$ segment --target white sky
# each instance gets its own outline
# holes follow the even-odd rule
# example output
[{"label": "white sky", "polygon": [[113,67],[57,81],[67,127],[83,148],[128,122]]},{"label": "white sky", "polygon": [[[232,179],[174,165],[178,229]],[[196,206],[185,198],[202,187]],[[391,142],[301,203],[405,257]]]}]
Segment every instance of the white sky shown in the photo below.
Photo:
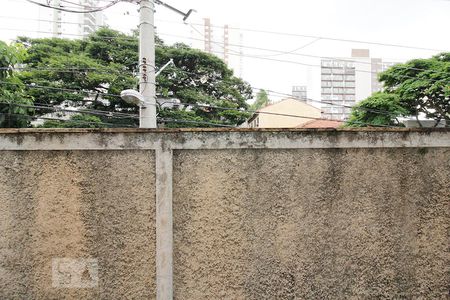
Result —
[{"label": "white sky", "polygon": [[[449,24],[450,0],[280,0],[276,1],[260,0],[229,0],[225,1],[209,0],[163,0],[183,11],[193,8],[197,11],[189,20],[193,23],[202,23],[204,17],[209,17],[214,25],[228,24],[233,27],[256,29],[308,35],[406,45],[450,51]],[[249,82],[255,87],[269,89],[289,94],[293,85],[308,85],[308,96],[315,99],[320,99],[320,68],[253,58],[243,58],[243,79]],[[321,40],[297,53],[324,56],[349,57],[352,48],[369,48],[373,57],[380,57],[387,61],[404,61],[412,58],[429,57],[438,52],[333,41]],[[12,19],[15,18],[37,18],[37,7],[22,0],[0,0],[1,5],[0,20],[0,39],[5,40],[11,39],[18,35],[33,35],[28,30],[37,30],[34,21]],[[181,42],[189,43],[192,29],[182,23],[180,16],[163,7],[157,7],[156,24],[161,37],[168,43]],[[267,48],[290,52],[314,39],[247,32],[243,31],[243,46]],[[127,32],[138,25],[137,4],[121,3],[107,10],[106,14],[110,27]],[[321,60],[293,55],[276,55],[269,58],[318,65]],[[274,53],[244,49],[244,55],[273,55]],[[186,39],[170,37],[164,34],[186,36]],[[202,27],[196,26],[201,31]]]}]

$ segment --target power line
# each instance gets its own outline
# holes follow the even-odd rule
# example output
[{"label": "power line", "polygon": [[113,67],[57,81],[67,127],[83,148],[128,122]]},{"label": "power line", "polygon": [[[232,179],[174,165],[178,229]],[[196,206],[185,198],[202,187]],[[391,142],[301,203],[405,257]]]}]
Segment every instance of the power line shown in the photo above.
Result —
[{"label": "power line", "polygon": [[[223,107],[211,105],[184,103],[182,104],[188,106],[197,107],[211,109],[227,110],[238,111],[244,113],[262,114],[278,116],[285,117],[300,118],[304,119],[317,120],[324,120],[323,118],[311,117],[310,116],[298,115],[288,114],[282,113],[266,112],[258,110],[241,110],[238,108]],[[394,127],[396,126],[386,125],[379,125],[367,123],[359,123],[362,125],[376,126],[383,127]],[[164,103],[173,103],[175,102],[168,101]],[[297,97],[290,97],[295,99]],[[363,108],[366,110],[368,109]]]},{"label": "power line", "polygon": [[[322,65],[316,64],[311,64],[298,61],[295,61],[279,59],[274,58],[249,55],[238,53],[229,52],[229,55],[238,56],[257,59],[270,61],[277,62],[293,64],[305,66],[322,68]],[[171,36],[180,38],[191,39],[201,41],[206,41],[203,39],[192,38],[169,34],[159,33],[160,35]],[[359,72],[373,74],[380,74],[374,71],[357,69],[355,67],[355,72]],[[401,75],[401,77],[415,79],[416,77],[405,75]],[[444,72],[423,69],[423,71],[429,71],[439,73],[446,73]],[[435,79],[427,78],[426,80],[434,82],[441,81]],[[211,41],[218,45],[224,45],[224,43],[217,42]],[[219,52],[213,52],[216,54],[222,54]],[[245,46],[246,48],[250,48],[249,46]],[[405,67],[405,69],[409,69],[409,67]]]},{"label": "power line", "polygon": [[[293,37],[312,38],[324,40],[336,41],[354,43],[374,45],[390,47],[423,50],[429,51],[444,52],[449,51],[447,50],[439,49],[422,47],[406,45],[398,44],[367,41],[350,39],[336,38],[324,36],[314,35],[308,35],[296,33],[291,33],[275,31],[255,29],[248,28],[244,28],[229,26],[228,28],[231,30],[245,31],[249,32],[262,33],[274,35],[288,36]],[[222,26],[212,25],[210,27],[219,28],[223,28]],[[194,23],[190,24],[202,26],[204,24]]]},{"label": "power line", "polygon": [[[56,21],[50,20],[39,19],[31,18],[27,18],[12,16],[7,16],[1,15],[0,18],[7,19],[17,20],[32,21],[40,22],[45,23],[53,23]],[[61,21],[56,22],[59,24],[77,25],[81,24],[78,22],[73,22]],[[98,27],[96,28],[103,27],[105,26],[95,25],[90,25],[93,27]]]},{"label": "power line", "polygon": [[79,124],[96,125],[102,125],[114,127],[122,126],[129,127],[137,127],[127,124],[123,124],[117,123],[119,124],[100,122],[93,122],[77,120],[68,120],[56,118],[42,117],[38,117],[21,114],[9,113],[4,113],[0,112],[0,115],[7,115],[20,117],[25,118],[32,120],[40,119],[45,120],[50,120],[64,122],[70,122]]},{"label": "power line", "polygon": [[[380,110],[371,109],[362,107],[359,107],[341,104],[330,102],[308,98],[305,99],[309,101],[310,102],[316,102],[314,103],[324,104],[332,106],[336,106],[346,108],[355,108],[359,110],[364,110],[370,112],[379,113],[389,115],[393,115],[391,112]],[[263,90],[267,92],[271,92],[279,95],[288,96],[289,98],[293,98],[298,100],[302,100],[301,98],[293,96],[293,95],[281,92],[278,92],[266,89],[260,88],[252,87],[253,90],[259,90],[257,91]],[[178,67],[176,67],[176,69],[182,72],[187,74],[198,75],[198,74],[184,70]],[[258,112],[254,110],[253,113]],[[248,112],[252,112],[252,111],[246,111]]]},{"label": "power line", "polygon": [[[46,86],[34,85],[24,85],[30,88],[38,88],[51,90],[71,92],[82,93],[96,95],[102,95],[116,97],[121,98],[121,96],[119,95],[104,93],[97,92],[93,92],[63,88],[58,88]],[[323,101],[311,99],[306,99],[312,102],[315,102],[332,106],[336,106],[348,108],[352,108],[352,106]],[[376,112],[377,113],[392,114],[392,113],[385,111],[374,110],[361,107],[357,109],[362,109],[368,111]],[[295,99],[292,95],[280,92],[269,90],[265,90],[281,95],[285,95]],[[0,81],[0,84],[6,84],[19,86],[22,84]],[[190,74],[198,75],[198,74],[191,72],[186,71],[177,67],[178,70],[185,73]],[[219,109],[221,107],[202,106],[204,107],[217,108]],[[96,100],[79,100],[82,101],[90,101],[94,102]],[[250,113],[254,113],[257,111],[245,111]],[[260,88],[253,88],[259,90],[263,90]],[[234,108],[230,110],[237,110],[239,109]],[[230,109],[230,108],[223,108],[226,109]],[[304,117],[303,115],[299,117]]]},{"label": "power line", "polygon": [[139,119],[138,115],[134,114],[128,114],[112,112],[87,109],[73,110],[65,109],[58,107],[52,106],[48,106],[43,104],[37,103],[33,103],[39,105],[28,105],[9,102],[1,102],[0,100],[0,105],[8,105],[27,108],[46,110],[51,110],[55,112],[65,112],[77,114],[88,114],[98,116],[108,117],[122,119]]},{"label": "power line", "polygon": [[[285,51],[273,49],[235,44],[230,44],[228,45],[250,49],[277,53],[271,56],[282,55],[290,55],[322,59],[330,59],[358,64],[365,64],[372,65],[372,62],[367,62],[335,57],[311,55],[309,54],[295,53],[291,51]],[[254,55],[244,54],[239,52],[231,51],[230,55],[278,62],[295,64],[312,67],[322,67],[322,65],[305,63],[298,61],[284,60],[271,58],[267,55],[262,56],[260,55]],[[114,39],[131,40],[135,41],[137,38],[129,37],[105,36],[96,36],[95,39],[103,39],[107,40]],[[183,36],[158,32],[159,35],[181,38],[200,41],[206,41],[203,39]],[[446,74],[445,72],[441,71],[423,69],[419,68],[402,66],[405,70],[426,71],[436,73]],[[379,74],[379,72],[367,70],[363,70],[355,68],[355,72],[360,72],[374,74]],[[23,31],[37,33],[52,34],[52,32],[45,31],[25,30],[21,30]],[[86,37],[84,34],[63,33],[63,35],[71,36]],[[10,30],[15,31],[18,29],[10,28],[0,28],[0,30]],[[223,47],[224,43],[212,41],[213,43]],[[401,75],[405,78],[416,78],[408,75]],[[434,79],[425,79],[431,81],[441,81]],[[216,54],[221,54],[217,52],[213,52]]]},{"label": "power line", "polygon": [[[54,90],[60,91],[71,92],[83,93],[89,95],[95,95],[108,96],[121,98],[121,96],[119,95],[106,93],[100,92],[93,92],[80,90],[64,88],[60,88],[54,87],[29,84],[12,83],[10,82],[0,81],[0,84],[10,85],[21,86],[23,85],[29,88],[41,89]],[[88,100],[91,101],[95,101],[93,100]]]},{"label": "power line", "polygon": [[[260,47],[248,46],[237,44],[227,44],[230,46],[241,47],[243,48],[257,50],[271,52],[276,54],[265,55],[247,54],[246,53],[245,57],[256,58],[261,58],[277,56],[284,55],[290,55],[323,59],[329,59],[338,60],[343,62],[347,62],[372,65],[372,62],[368,62],[348,59],[344,58],[340,58],[325,56],[310,55],[310,54],[295,53],[295,52],[308,46],[322,39],[321,37],[317,37],[315,40],[293,50],[287,51],[283,51],[281,50],[264,48]],[[404,66],[404,69],[407,69],[419,71],[425,71],[424,69]],[[163,35],[176,37],[187,38],[187,37],[168,34],[159,33]],[[190,23],[191,27],[198,33],[204,37],[204,35],[191,25],[195,23]],[[79,34],[65,34],[68,35],[85,37],[85,35]],[[446,72],[431,70],[426,70],[435,73],[444,73]],[[44,33],[50,33],[52,32],[36,31],[31,31],[29,32]],[[74,22],[58,22],[60,23],[75,24],[79,24]],[[197,39],[192,37],[188,39],[192,39],[200,41],[206,41],[203,39]],[[16,30],[11,28],[0,28],[6,30]],[[117,38],[115,37],[101,37],[104,38]],[[216,44],[223,44],[221,43],[212,41]],[[38,21],[38,19],[27,19],[30,20],[34,20]],[[237,55],[242,53],[235,53]],[[26,19],[24,18],[17,18],[20,19]],[[200,23],[195,25],[201,25]],[[54,22],[52,21],[46,21],[49,22]],[[8,18],[12,18],[7,16],[6,16]]]},{"label": "power line", "polygon": [[[285,51],[274,49],[270,49],[261,47],[247,46],[239,44],[232,44],[228,43],[229,46],[241,47],[244,48],[263,51],[272,52],[276,54],[270,55],[266,55],[262,56],[253,54],[246,54],[253,57],[261,57],[261,58],[270,56],[285,55],[290,55],[322,59],[337,60],[343,62],[348,62],[352,63],[359,64],[373,65],[374,63],[370,62],[351,59],[331,57],[329,56],[322,56],[307,54],[299,53],[295,53],[295,51],[302,49],[320,40],[320,37],[296,49],[289,51]],[[446,74],[446,72],[431,70],[427,70],[419,68],[411,67],[405,67],[403,68],[407,69],[419,71],[431,71],[434,73],[441,73]],[[191,27],[204,38],[206,37],[198,30],[192,26]],[[224,43],[218,42],[213,41],[213,43],[220,45],[225,45]],[[200,39],[200,41],[205,41],[204,39]]]},{"label": "power line", "polygon": [[[77,90],[62,88],[57,88],[44,86],[32,85],[28,85],[28,87],[33,88],[38,88],[54,90],[63,91],[79,92],[83,92],[89,94],[97,95],[97,94],[116,97],[121,98],[121,96],[119,95],[103,93],[87,92],[88,91]],[[309,101],[332,106],[337,106],[347,108],[353,108],[353,106],[346,105],[323,101],[311,99],[307,99]],[[382,111],[365,108],[359,108],[360,109],[373,112],[380,113],[389,114],[391,115],[392,113],[386,111]],[[265,90],[276,94],[288,96],[292,98],[296,98],[289,94],[274,91],[270,90]],[[177,70],[189,74],[199,75],[198,74],[191,72],[186,71],[177,67]],[[16,85],[21,85],[19,84],[11,83],[0,81],[0,83]],[[237,110],[239,109],[233,108],[223,108],[229,110]],[[202,106],[205,107],[215,108],[219,109],[221,107]],[[258,111],[248,111],[248,110],[244,112],[254,113]],[[260,88],[254,88],[252,89],[264,90]],[[85,100],[88,101],[95,101],[93,100]]]},{"label": "power line", "polygon": [[158,119],[159,122],[178,123],[185,123],[189,124],[190,122],[191,124],[206,125],[220,127],[235,128],[235,126],[223,124],[214,123],[210,122],[197,121],[180,119],[161,118]]},{"label": "power line", "polygon": [[115,0],[104,6],[100,7],[98,7],[87,10],[82,11],[69,9],[62,7],[58,7],[42,3],[32,0],[26,0],[26,1],[36,5],[61,11],[73,13],[82,13],[82,14],[102,11],[108,8],[113,6],[122,1],[123,0]]},{"label": "power line", "polygon": [[78,74],[87,75],[88,73],[99,74],[104,74],[123,75],[124,73],[129,75],[136,76],[138,75],[138,72],[135,72],[127,70],[104,70],[96,68],[74,68],[70,67],[64,68],[38,67],[32,67],[26,66],[24,67],[0,67],[0,70],[11,70],[26,71],[24,72],[31,71],[46,71],[60,73]]},{"label": "power line", "polygon": [[[159,118],[158,120],[162,122],[182,123],[214,126],[221,127],[236,127],[231,125],[199,121],[179,119]],[[323,118],[317,118],[305,116],[288,114],[274,113],[269,112],[253,111],[258,114],[263,114],[274,115],[284,117],[289,117],[306,119],[317,120],[323,120]],[[53,120],[62,121],[73,121],[69,120],[62,119],[45,117],[41,116],[33,116],[18,114],[15,115],[26,117],[33,119]],[[227,110],[239,110],[234,108],[228,108],[208,105],[194,104],[188,104],[189,106],[193,106],[207,108]],[[379,127],[386,127],[388,128],[395,127],[397,126],[385,125],[373,124],[360,122],[356,122],[357,124],[364,125]],[[90,122],[82,122],[92,124],[113,125],[125,125],[128,127],[134,127],[127,124],[122,124]],[[32,106],[22,105],[10,103],[4,103],[7,105],[12,105],[16,106],[34,108],[38,106]],[[70,111],[71,113],[84,114],[91,114],[83,111]],[[253,112],[248,110],[243,112]],[[48,107],[45,108],[48,109]]]},{"label": "power line", "polygon": [[[445,52],[449,50],[414,46],[390,43],[377,42],[360,40],[339,38],[323,36],[315,35],[309,35],[296,33],[292,33],[276,31],[265,30],[250,28],[245,28],[229,26],[227,27],[231,30],[234,30],[275,35],[309,38],[334,41],[344,42],[365,44],[401,48],[422,50],[440,52]],[[117,0],[109,1],[101,0],[109,3],[108,5],[98,8],[95,11],[103,10],[116,4],[123,0]],[[50,6],[31,0],[25,0],[27,1],[44,7],[58,9],[58,7],[54,7]],[[157,19],[156,21],[162,22],[175,23],[179,23],[179,22]],[[223,28],[223,26],[211,25],[211,27],[218,28]],[[201,26],[204,24],[196,23],[190,23],[193,25],[197,25]],[[94,12],[92,11],[84,11],[83,13],[90,12]],[[81,13],[78,11],[71,11],[76,12]],[[129,2],[124,0],[123,2]]]}]

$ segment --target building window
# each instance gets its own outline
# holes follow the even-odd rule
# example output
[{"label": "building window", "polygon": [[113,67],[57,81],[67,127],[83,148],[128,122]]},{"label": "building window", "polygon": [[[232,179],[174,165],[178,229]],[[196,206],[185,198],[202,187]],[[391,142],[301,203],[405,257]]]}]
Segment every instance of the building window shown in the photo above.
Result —
[{"label": "building window", "polygon": [[353,75],[346,75],[345,80],[350,81],[354,81],[355,80],[355,76]]},{"label": "building window", "polygon": [[355,82],[346,82],[345,85],[347,87],[355,87]]},{"label": "building window", "polygon": [[354,94],[355,93],[355,89],[353,88],[346,88],[345,91],[345,93],[350,94]]}]

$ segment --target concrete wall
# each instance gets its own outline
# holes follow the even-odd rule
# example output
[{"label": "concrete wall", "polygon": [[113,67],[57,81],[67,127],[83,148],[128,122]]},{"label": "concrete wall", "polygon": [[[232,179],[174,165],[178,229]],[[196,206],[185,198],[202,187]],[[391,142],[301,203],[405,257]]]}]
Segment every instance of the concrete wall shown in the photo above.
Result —
[{"label": "concrete wall", "polygon": [[[149,151],[128,150],[124,151],[1,151],[0,159],[0,299],[124,299],[132,295],[139,295],[143,298],[155,298],[155,205],[155,182],[154,153]],[[98,259],[98,285],[93,288],[58,288],[55,276],[52,271],[53,260],[59,258]]]},{"label": "concrete wall", "polygon": [[[137,130],[19,131],[9,130],[0,133],[0,299],[93,298],[182,299],[333,299],[401,298],[446,299],[450,289],[450,206],[450,130],[420,131],[301,131],[147,131]],[[54,287],[52,262],[55,258],[96,259],[98,263],[98,284],[85,288]]]}]

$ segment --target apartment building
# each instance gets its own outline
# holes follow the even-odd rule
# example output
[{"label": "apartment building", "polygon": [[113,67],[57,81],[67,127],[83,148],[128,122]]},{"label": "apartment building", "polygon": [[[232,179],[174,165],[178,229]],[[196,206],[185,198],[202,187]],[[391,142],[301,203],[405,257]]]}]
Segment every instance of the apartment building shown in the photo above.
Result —
[{"label": "apartment building", "polygon": [[[65,38],[69,38],[73,39],[77,38],[81,38],[94,32],[100,27],[105,25],[106,20],[105,15],[101,12],[73,13],[63,11],[54,9],[47,12],[47,14],[40,15],[40,28],[47,28],[44,31],[52,32],[53,37]],[[71,7],[71,9],[83,11],[84,10],[88,11],[94,7],[100,6],[103,4],[98,0],[75,0]],[[61,0],[53,0],[51,5],[58,7],[62,5]]]},{"label": "apartment building", "polygon": [[307,86],[293,86],[292,89],[292,96],[297,99],[303,101],[307,102]]},{"label": "apartment building", "polygon": [[368,97],[373,93],[381,90],[382,86],[377,77],[379,73],[387,69],[393,63],[385,63],[379,58],[371,58],[370,53],[368,49],[352,49],[352,54],[350,58],[332,58],[322,59],[321,64],[321,90],[322,112],[322,117],[327,119],[336,120],[345,120],[349,117],[352,106]]},{"label": "apartment building", "polygon": [[[234,72],[237,77],[242,77],[243,69],[243,35],[241,31],[226,24],[222,26],[216,25],[212,23],[210,18],[204,18],[204,28],[203,32],[204,38],[203,47],[205,52],[216,55],[222,59]],[[203,48],[196,45],[193,42],[192,46],[198,48]],[[194,31],[192,35],[196,35]]]}]

